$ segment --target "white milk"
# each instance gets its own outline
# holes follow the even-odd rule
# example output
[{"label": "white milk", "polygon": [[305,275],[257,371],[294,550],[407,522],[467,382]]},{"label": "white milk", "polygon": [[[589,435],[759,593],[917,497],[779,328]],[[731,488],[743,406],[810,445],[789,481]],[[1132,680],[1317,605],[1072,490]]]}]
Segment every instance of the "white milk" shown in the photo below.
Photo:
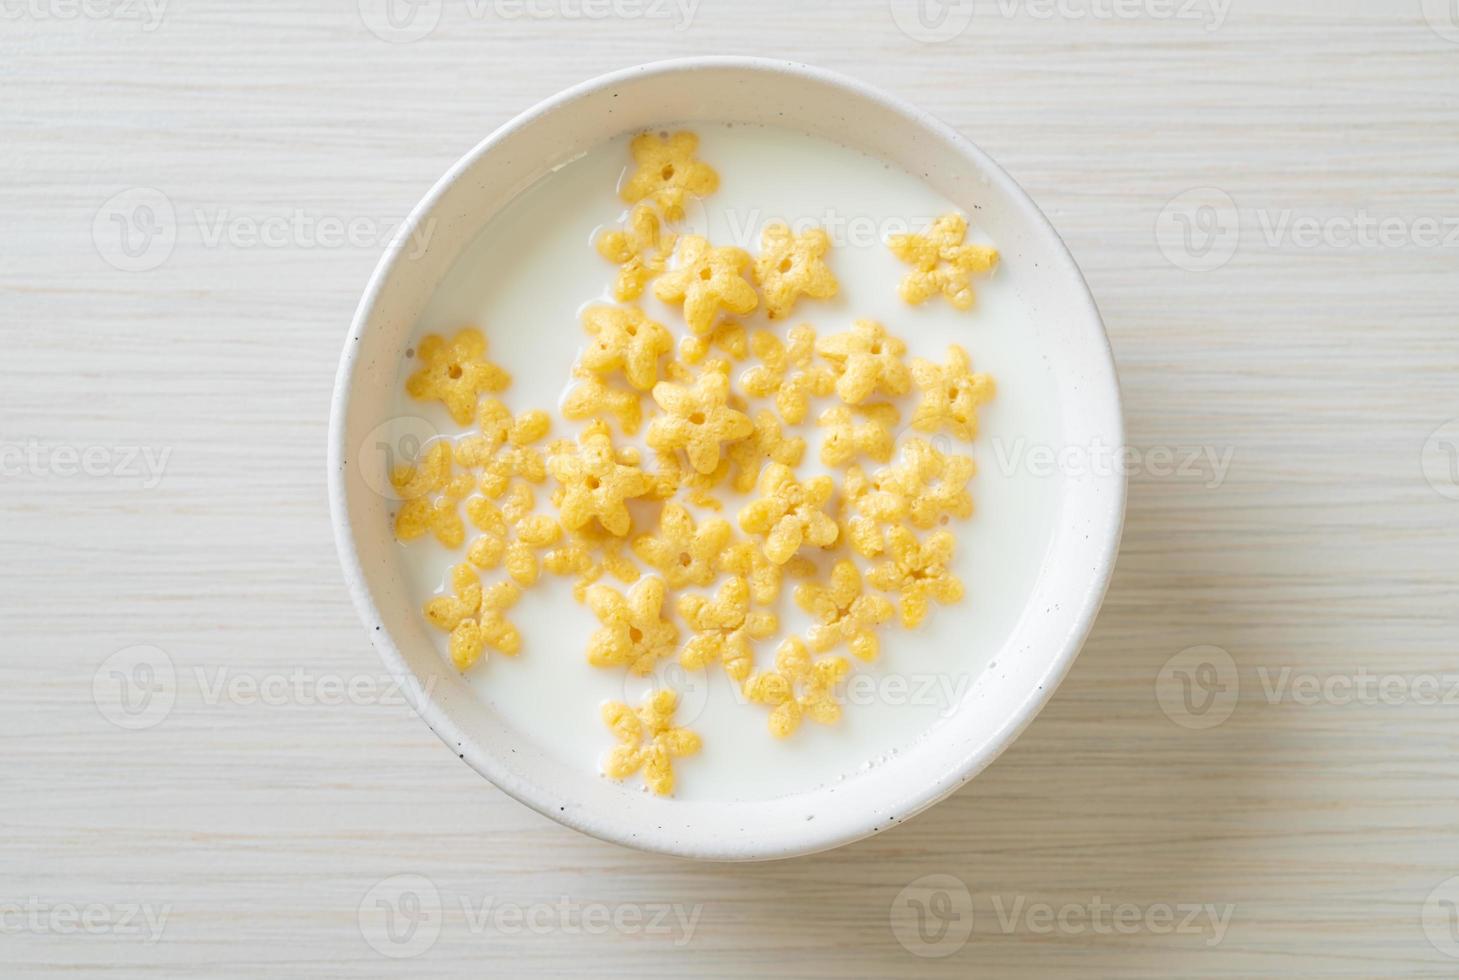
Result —
[{"label": "white milk", "polygon": [[[1021,446],[1049,446],[1054,407],[1034,396],[1051,389],[1042,360],[1027,337],[1025,307],[996,277],[979,283],[975,309],[959,313],[939,297],[913,309],[899,299],[896,287],[907,270],[883,245],[885,234],[919,229],[955,207],[913,176],[878,159],[808,135],[772,128],[698,125],[700,156],[720,173],[721,188],[704,202],[691,202],[680,228],[757,253],[761,226],[776,219],[828,227],[834,243],[829,262],[841,285],[834,301],[799,300],[789,319],[773,326],[783,336],[789,324],[810,321],[821,335],[845,331],[857,317],[879,320],[909,344],[909,355],[943,361],[948,342],[959,341],[971,354],[975,369],[995,376],[999,395],[981,411],[980,435],[973,447],[938,436],[938,445],[975,456],[980,470],[970,485],[978,509],[971,520],[949,524],[959,540],[955,565],[968,593],[961,605],[934,608],[920,630],[884,626],[880,661],[854,664],[842,721],[833,727],[806,720],[791,738],[777,741],[766,730],[768,707],[747,703],[717,665],[693,674],[666,659],[659,675],[682,693],[678,719],[704,736],[703,752],[676,765],[678,799],[764,799],[846,778],[908,747],[951,713],[980,672],[998,657],[1021,612],[1051,538],[1048,516],[1056,486],[1004,462]],[[626,211],[614,192],[628,162],[627,136],[600,147],[542,179],[490,222],[443,282],[417,327],[417,337],[477,324],[488,337],[490,358],[510,371],[515,381],[501,397],[512,410],[556,407],[584,338],[578,315],[588,302],[612,302],[608,292],[617,270],[591,247],[598,229],[620,223]],[[466,676],[492,709],[568,764],[593,771],[612,740],[598,713],[604,699],[637,700],[653,681],[587,665],[583,652],[597,619],[571,596],[572,580],[545,575],[508,614],[525,638],[519,657],[490,653]],[[450,566],[465,559],[428,538],[402,545],[401,557],[421,604],[443,588]],[[411,401],[401,390],[396,415],[427,418],[444,435],[464,432],[436,405]],[[809,440],[803,473],[820,472],[815,416],[829,401],[813,405],[807,424],[787,429]],[[789,577],[778,607],[783,635],[809,625],[792,600]],[[649,314],[682,335],[682,318],[651,297],[652,285],[640,302]],[[778,638],[758,645],[757,670],[771,667]],[[575,436],[582,426],[558,418],[551,436]],[[721,491],[732,524],[743,499]],[[749,330],[768,325],[760,312],[741,319]],[[550,483],[537,492],[539,507],[549,508]],[[401,367],[401,384],[416,365],[408,359]]]}]

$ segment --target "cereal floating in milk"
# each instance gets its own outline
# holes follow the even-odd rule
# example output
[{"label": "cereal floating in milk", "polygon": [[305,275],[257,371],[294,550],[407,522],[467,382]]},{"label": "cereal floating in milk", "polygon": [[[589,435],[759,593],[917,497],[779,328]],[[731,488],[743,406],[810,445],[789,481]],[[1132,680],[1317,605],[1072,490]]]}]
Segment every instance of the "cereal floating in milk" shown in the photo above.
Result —
[{"label": "cereal floating in milk", "polygon": [[586,590],[586,602],[603,625],[589,640],[587,654],[589,663],[597,667],[624,666],[636,674],[647,675],[659,660],[676,652],[679,630],[662,615],[666,592],[664,579],[646,576],[632,586],[625,595],[604,584],[595,584]]},{"label": "cereal floating in milk", "polygon": [[888,236],[888,246],[895,256],[914,267],[903,280],[899,289],[900,296],[909,304],[917,305],[939,292],[958,310],[970,309],[976,300],[970,281],[974,274],[990,272],[1000,259],[997,250],[990,247],[964,243],[967,226],[964,216],[954,213],[940,217],[924,232]]},{"label": "cereal floating in milk", "polygon": [[840,286],[823,259],[831,247],[830,237],[824,229],[816,228],[795,236],[783,222],[766,225],[762,233],[761,252],[754,262],[755,275],[764,296],[767,315],[773,320],[785,318],[800,295],[822,300],[835,296]]},{"label": "cereal floating in milk", "polygon": [[476,329],[462,329],[450,342],[437,335],[427,335],[420,342],[417,354],[423,366],[407,379],[406,386],[410,396],[421,400],[432,399],[441,401],[457,423],[465,425],[474,421],[479,395],[504,390],[511,381],[508,373],[485,358],[487,346],[485,337]]},{"label": "cereal floating in milk", "polygon": [[455,567],[452,574],[452,593],[432,600],[425,609],[426,618],[433,625],[450,634],[449,647],[453,662],[457,668],[464,671],[476,664],[488,646],[508,655],[515,655],[520,649],[521,639],[517,630],[505,617],[505,613],[520,597],[520,588],[512,581],[502,581],[484,589],[474,568],[464,563]]},{"label": "cereal floating in milk", "polygon": [[751,677],[745,684],[745,693],[750,700],[773,707],[768,722],[769,731],[777,738],[788,738],[799,726],[804,716],[824,724],[833,724],[841,718],[842,709],[835,696],[834,686],[849,672],[850,664],[843,657],[829,657],[815,662],[800,637],[790,636],[782,643],[777,652],[774,670]]},{"label": "cereal floating in milk", "polygon": [[747,394],[757,397],[773,397],[783,419],[789,424],[798,424],[805,418],[811,399],[830,395],[835,388],[835,374],[827,365],[814,363],[816,338],[814,327],[809,324],[799,324],[788,332],[789,345],[784,345],[774,332],[757,330],[750,340],[750,349],[762,364],[744,372],[741,383]]},{"label": "cereal floating in milk", "polygon": [[653,387],[652,397],[663,412],[650,422],[646,437],[649,446],[661,452],[683,450],[692,468],[703,475],[713,473],[720,464],[721,454],[725,445],[745,438],[754,432],[753,422],[743,413],[728,406],[729,382],[727,365],[722,362],[710,362],[690,386],[663,381]]},{"label": "cereal floating in milk", "polygon": [[846,403],[859,404],[875,393],[896,396],[906,393],[911,387],[911,375],[902,358],[906,351],[906,343],[890,335],[882,324],[869,320],[857,320],[848,333],[823,337],[816,341],[816,352],[832,364],[836,375],[835,392]]},{"label": "cereal floating in milk", "polygon": [[745,532],[764,537],[764,554],[773,564],[784,565],[804,545],[827,549],[836,542],[839,533],[838,524],[823,510],[835,488],[830,477],[818,476],[801,483],[786,465],[771,462],[762,472],[756,487],[759,497],[739,512],[739,524]]},{"label": "cereal floating in milk", "polygon": [[817,652],[825,652],[843,642],[847,643],[852,653],[863,661],[874,661],[880,652],[876,629],[891,619],[895,611],[892,603],[884,597],[864,592],[862,578],[853,561],[843,558],[833,567],[829,584],[804,583],[795,590],[795,602],[818,620],[806,636],[810,647]]},{"label": "cereal floating in milk", "polygon": [[660,356],[671,351],[675,345],[667,329],[661,324],[648,318],[641,309],[634,307],[592,306],[583,313],[584,328],[593,341],[582,354],[582,366],[599,377],[619,371],[631,386],[641,391],[652,389],[659,379],[658,363]]},{"label": "cereal floating in milk", "polygon": [[936,432],[945,428],[961,439],[972,441],[977,431],[977,409],[993,397],[995,390],[994,381],[986,374],[972,374],[970,358],[964,349],[957,345],[950,345],[946,366],[915,357],[911,365],[912,377],[922,396],[912,418],[913,427],[926,432]]},{"label": "cereal floating in milk", "polygon": [[744,276],[752,264],[749,254],[742,249],[731,246],[713,247],[703,236],[685,235],[678,240],[674,268],[660,276],[654,283],[654,294],[661,302],[682,304],[685,321],[692,334],[702,336],[711,333],[717,315],[722,311],[741,316],[755,309],[760,299],[753,286]]},{"label": "cereal floating in milk", "polygon": [[695,755],[701,748],[701,737],[687,729],[672,726],[677,706],[677,693],[665,688],[651,693],[637,710],[617,700],[606,703],[601,708],[601,717],[620,743],[609,752],[603,766],[604,773],[611,778],[622,780],[642,770],[647,788],[659,795],[669,795],[674,789],[673,758]]},{"label": "cereal floating in milk", "polygon": [[700,669],[718,660],[732,680],[743,681],[753,667],[752,641],[767,639],[778,629],[778,619],[773,613],[751,610],[749,585],[742,577],[725,580],[713,596],[690,593],[679,595],[677,611],[694,632],[681,652],[680,663],[688,669]]},{"label": "cereal floating in milk", "polygon": [[[977,435],[978,409],[995,395],[992,377],[974,373],[966,350],[952,344],[943,363],[907,356],[907,343],[886,325],[868,318],[786,327],[779,321],[839,292],[826,231],[793,232],[781,221],[762,227],[758,256],[684,230],[686,203],[716,191],[719,175],[697,157],[697,137],[683,133],[637,136],[620,194],[631,207],[623,222],[598,234],[592,247],[619,268],[606,293],[616,305],[584,288],[583,348],[563,375],[568,388],[558,408],[569,437],[548,441],[554,420],[546,408],[507,407],[508,372],[486,359],[486,337],[475,328],[419,341],[419,367],[404,384],[412,399],[439,402],[465,433],[427,443],[416,462],[388,473],[398,501],[393,529],[403,543],[430,536],[464,555],[423,611],[430,625],[447,634],[450,659],[463,672],[482,661],[488,649],[511,655],[533,648],[506,616],[525,590],[570,575],[573,595],[598,619],[580,646],[590,667],[644,677],[669,660],[696,672],[718,663],[738,692],[738,706],[767,711],[770,735],[787,739],[808,719],[832,726],[842,717],[841,686],[853,670],[882,656],[916,657],[916,646],[900,649],[887,632],[921,625],[934,605],[959,602],[965,589],[950,567],[957,539],[950,523],[972,517],[974,463],[965,446]],[[667,796],[674,788],[674,761],[699,752],[700,736],[673,723],[679,697],[670,685],[652,693],[637,707],[611,700],[600,712],[619,743],[603,759],[603,773],[619,781],[640,773],[651,792]],[[958,309],[973,305],[971,277],[995,267],[997,251],[965,242],[966,220],[950,213],[919,234],[891,236],[892,253],[912,266],[900,290],[914,306],[940,292]],[[792,581],[794,605],[811,620],[805,631],[777,615]],[[563,663],[544,650],[540,670],[560,670]]]},{"label": "cereal floating in milk", "polygon": [[639,134],[630,145],[630,152],[637,166],[635,171],[622,185],[620,195],[625,202],[632,204],[650,198],[671,222],[683,219],[686,194],[703,197],[713,193],[718,187],[719,177],[709,165],[695,158],[699,140],[695,134],[682,131],[665,138],[648,133]]},{"label": "cereal floating in milk", "polygon": [[660,220],[649,205],[638,205],[631,210],[624,228],[602,232],[596,242],[596,248],[605,259],[620,266],[619,275],[613,287],[614,298],[626,302],[638,298],[651,278],[664,270],[673,246],[674,234],[662,232]]}]

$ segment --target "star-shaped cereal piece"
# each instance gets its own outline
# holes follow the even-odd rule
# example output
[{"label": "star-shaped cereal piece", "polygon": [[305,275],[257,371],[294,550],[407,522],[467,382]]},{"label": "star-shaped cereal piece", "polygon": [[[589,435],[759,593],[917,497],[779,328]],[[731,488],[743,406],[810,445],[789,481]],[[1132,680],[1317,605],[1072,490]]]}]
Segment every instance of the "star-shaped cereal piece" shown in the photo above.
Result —
[{"label": "star-shaped cereal piece", "polygon": [[630,151],[637,168],[620,187],[620,196],[626,203],[633,204],[648,198],[658,205],[669,220],[678,221],[684,217],[683,205],[686,193],[701,197],[709,195],[718,188],[719,177],[710,166],[695,158],[699,138],[691,132],[681,131],[665,138],[651,133],[638,134],[630,144]]},{"label": "star-shaped cereal piece", "polygon": [[614,449],[606,424],[595,421],[582,433],[576,448],[551,455],[547,463],[549,472],[563,489],[558,503],[562,526],[569,531],[579,530],[596,518],[600,525],[611,534],[620,537],[628,533],[632,522],[625,501],[646,495],[651,489],[650,479],[638,466],[625,464]]},{"label": "star-shaped cereal piece", "polygon": [[467,328],[460,331],[449,342],[437,335],[427,335],[419,342],[417,354],[423,366],[407,379],[406,390],[416,400],[440,400],[458,424],[470,424],[475,417],[479,395],[505,390],[511,381],[509,373],[485,358],[487,343],[485,338],[477,329]]},{"label": "star-shaped cereal piece", "polygon": [[835,697],[835,685],[849,672],[850,666],[844,657],[833,657],[814,662],[804,642],[792,635],[778,647],[774,671],[754,675],[745,683],[745,693],[749,700],[774,707],[768,722],[771,733],[778,738],[786,738],[797,730],[803,718],[807,717],[824,724],[834,724],[841,718],[842,710]]},{"label": "star-shaped cereal piece", "polygon": [[746,533],[764,536],[763,553],[773,563],[783,565],[797,553],[803,544],[824,548],[834,545],[840,532],[836,522],[822,510],[835,488],[828,476],[813,477],[802,484],[787,466],[771,462],[762,472],[755,488],[759,497],[740,511],[739,524]]},{"label": "star-shaped cereal piece", "polygon": [[797,436],[787,437],[774,413],[767,409],[761,409],[753,419],[753,431],[749,437],[730,446],[727,452],[730,461],[735,467],[735,475],[731,485],[739,492],[748,492],[754,488],[763,465],[769,460],[790,467],[798,466],[803,458],[806,446],[804,438]]},{"label": "star-shaped cereal piece", "polygon": [[776,335],[768,331],[756,331],[750,341],[751,351],[763,363],[746,371],[740,381],[747,394],[756,397],[773,397],[783,419],[789,424],[797,424],[805,419],[811,397],[824,397],[831,394],[835,386],[835,376],[831,370],[814,362],[816,339],[814,328],[809,324],[799,324],[788,332],[789,345],[784,344]]},{"label": "star-shaped cereal piece", "polygon": [[606,575],[610,575],[624,584],[634,584],[640,577],[640,569],[624,552],[625,540],[610,534],[595,522],[591,522],[583,528],[572,533],[544,555],[542,561],[543,569],[554,575],[578,575],[573,587],[574,598],[585,602],[587,589]]},{"label": "star-shaped cereal piece", "polygon": [[658,660],[674,652],[679,634],[678,628],[661,616],[666,593],[664,579],[651,576],[642,578],[624,595],[607,585],[595,584],[586,590],[586,603],[603,625],[591,637],[587,651],[588,662],[595,667],[626,666],[634,674],[645,675],[652,671]]},{"label": "star-shaped cereal piece", "polygon": [[949,568],[953,556],[954,538],[949,531],[937,531],[921,543],[907,528],[897,526],[888,530],[885,550],[889,560],[875,566],[867,575],[867,581],[881,591],[900,593],[902,624],[909,628],[917,627],[926,617],[930,600],[946,605],[960,601],[964,593],[963,585]]},{"label": "star-shaped cereal piece", "polygon": [[577,369],[573,372],[576,382],[562,401],[562,411],[564,418],[575,421],[596,420],[609,415],[617,420],[623,432],[628,435],[635,434],[640,427],[642,419],[641,395],[637,392],[611,386],[585,369]]},{"label": "star-shaped cereal piece", "polygon": [[697,526],[691,514],[681,505],[670,502],[663,507],[657,535],[645,535],[633,540],[633,551],[644,562],[662,573],[669,587],[677,589],[689,585],[706,586],[715,578],[721,556],[733,537],[733,530],[728,522],[720,518],[708,519]]},{"label": "star-shaped cereal piece", "polygon": [[829,584],[804,583],[795,590],[795,602],[818,622],[808,631],[807,640],[814,652],[825,652],[845,641],[854,655],[864,661],[874,661],[880,652],[876,629],[891,619],[895,611],[891,602],[882,596],[864,593],[861,575],[852,561],[842,558],[832,569]]},{"label": "star-shaped cereal piece", "polygon": [[596,248],[600,255],[619,266],[619,273],[613,288],[614,297],[623,303],[638,298],[649,280],[666,268],[668,258],[671,253],[675,236],[662,230],[659,219],[649,205],[638,205],[631,210],[622,229],[605,230],[596,240]]},{"label": "star-shaped cereal piece", "polygon": [[795,556],[782,566],[768,560],[756,541],[744,540],[733,544],[721,554],[719,566],[720,571],[745,579],[749,585],[753,602],[759,605],[770,605],[776,602],[779,595],[783,576],[788,575],[797,578],[807,578],[815,574],[815,564],[803,556]]},{"label": "star-shaped cereal piece", "polygon": [[692,332],[701,336],[711,332],[717,314],[722,310],[735,315],[748,314],[758,305],[758,295],[744,274],[753,264],[749,254],[742,249],[731,246],[712,247],[702,236],[684,235],[678,239],[675,267],[657,278],[654,284],[654,296],[667,303],[682,303],[685,321]]},{"label": "star-shaped cereal piece", "polygon": [[427,445],[417,465],[396,467],[390,474],[391,483],[402,502],[396,517],[394,527],[397,538],[402,541],[414,540],[429,532],[445,547],[458,548],[464,541],[465,529],[458,512],[458,502],[470,493],[473,481],[469,472],[454,472],[452,446],[444,440]]},{"label": "star-shaped cereal piece", "polygon": [[540,570],[536,551],[554,543],[561,537],[561,528],[549,515],[532,513],[535,495],[527,484],[516,482],[500,504],[485,497],[472,497],[466,501],[468,519],[483,533],[468,548],[468,560],[479,569],[493,569],[504,565],[507,572],[520,586],[530,586],[537,580]]},{"label": "star-shaped cereal piece", "polygon": [[972,497],[965,487],[976,471],[975,463],[970,457],[953,454],[945,454],[922,438],[907,442],[900,465],[877,471],[877,477],[887,492],[900,494],[905,502],[905,516],[915,528],[931,529],[945,517],[965,519],[971,516],[974,507]]},{"label": "star-shaped cereal piece", "polygon": [[646,441],[650,447],[661,452],[683,449],[692,468],[701,474],[712,474],[720,464],[722,447],[750,436],[755,428],[747,415],[728,406],[729,391],[728,366],[723,362],[710,362],[691,386],[662,381],[653,387],[652,396],[664,413],[652,419],[646,434]]},{"label": "star-shaped cereal piece", "polygon": [[883,554],[885,528],[907,519],[909,515],[909,504],[907,499],[891,480],[892,470],[886,467],[879,468],[873,475],[868,475],[856,464],[847,469],[842,485],[842,510],[843,534],[851,549],[864,557],[873,558]]},{"label": "star-shaped cereal piece", "polygon": [[739,322],[725,320],[715,324],[709,332],[701,336],[691,334],[681,337],[678,346],[678,356],[685,365],[699,365],[713,348],[729,355],[732,360],[742,360],[746,358],[749,348],[747,332]]},{"label": "star-shaped cereal piece", "polygon": [[620,743],[607,754],[603,767],[605,775],[616,780],[622,780],[642,770],[646,786],[657,795],[670,795],[675,785],[672,759],[694,755],[703,746],[700,736],[690,730],[673,726],[673,716],[677,708],[677,696],[672,690],[663,689],[651,692],[637,710],[622,702],[606,702],[601,709],[601,717]]},{"label": "star-shaped cereal piece", "polygon": [[906,303],[916,305],[941,292],[956,309],[965,310],[971,307],[976,299],[970,280],[974,274],[990,272],[1000,259],[997,250],[990,247],[963,243],[968,224],[961,214],[951,213],[937,219],[923,232],[888,236],[888,247],[897,258],[913,267],[900,284],[899,293]]},{"label": "star-shaped cereal piece", "polygon": [[722,510],[723,503],[711,492],[722,483],[730,467],[728,460],[724,460],[711,474],[701,474],[690,467],[676,451],[655,451],[657,469],[650,474],[654,486],[649,495],[652,499],[667,500],[684,490],[684,499],[697,506],[716,511]]},{"label": "star-shaped cereal piece", "polygon": [[620,371],[631,386],[641,391],[650,390],[658,380],[658,358],[673,350],[673,340],[667,328],[650,318],[639,308],[632,306],[617,307],[604,305],[593,305],[583,312],[583,326],[593,340],[582,354],[581,363],[586,370],[601,377]]},{"label": "star-shaped cereal piece", "polygon": [[849,332],[820,338],[815,345],[816,351],[831,364],[836,373],[835,392],[847,404],[859,404],[878,391],[894,396],[906,393],[911,388],[911,376],[901,357],[906,353],[906,343],[891,335],[880,323],[869,320],[856,320]]},{"label": "star-shaped cereal piece", "polygon": [[916,357],[911,361],[911,375],[922,396],[913,414],[911,425],[920,431],[935,432],[945,428],[960,438],[971,440],[976,436],[978,407],[994,398],[995,384],[990,375],[972,373],[969,356],[962,347],[952,343],[948,349],[948,362],[944,366]]},{"label": "star-shaped cereal piece", "polygon": [[479,484],[481,492],[494,499],[505,493],[513,478],[521,478],[535,484],[543,483],[546,477],[545,462],[542,452],[534,445],[549,433],[551,417],[543,410],[529,410],[514,416],[498,399],[490,398],[482,404],[479,414],[480,433],[464,437],[455,446],[454,455],[458,466],[481,469]]},{"label": "star-shaped cereal piece", "polygon": [[467,562],[454,567],[452,574],[452,594],[438,596],[426,603],[425,616],[432,625],[450,634],[449,647],[452,660],[458,670],[466,671],[480,660],[484,650],[489,647],[508,655],[515,655],[520,651],[521,637],[517,630],[505,617],[505,612],[520,598],[520,588],[513,582],[504,580],[483,589],[475,569]]},{"label": "star-shaped cereal piece", "polygon": [[724,580],[713,597],[692,593],[678,596],[677,607],[680,615],[695,633],[680,652],[680,663],[687,669],[700,669],[715,661],[721,662],[728,676],[736,681],[743,682],[753,667],[752,641],[764,639],[774,634],[779,625],[774,613],[750,610],[750,587],[742,577]]},{"label": "star-shaped cereal piece", "polygon": [[821,461],[828,466],[839,467],[849,463],[860,454],[879,462],[889,462],[893,452],[895,439],[893,430],[900,420],[900,414],[894,405],[887,403],[875,403],[862,407],[861,412],[863,418],[859,421],[853,418],[852,408],[844,405],[833,406],[821,413],[817,420],[818,425],[826,430],[820,453]]},{"label": "star-shaped cereal piece", "polygon": [[770,319],[781,319],[788,315],[800,295],[823,300],[835,296],[838,290],[837,280],[825,263],[824,258],[830,247],[830,237],[824,229],[815,228],[795,236],[785,223],[772,223],[763,229],[761,243],[761,252],[755,261],[755,273],[765,299],[765,308]]}]

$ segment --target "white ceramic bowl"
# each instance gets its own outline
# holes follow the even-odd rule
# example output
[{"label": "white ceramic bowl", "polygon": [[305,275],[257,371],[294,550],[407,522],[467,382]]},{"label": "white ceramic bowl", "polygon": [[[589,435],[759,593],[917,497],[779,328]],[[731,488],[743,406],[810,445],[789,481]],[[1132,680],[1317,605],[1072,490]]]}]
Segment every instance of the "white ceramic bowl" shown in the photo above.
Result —
[{"label": "white ceramic bowl", "polygon": [[1045,704],[1077,655],[1102,599],[1120,539],[1126,485],[1120,472],[1070,474],[1059,478],[1057,529],[1014,633],[953,713],[924,738],[882,764],[843,781],[786,797],[729,804],[666,801],[626,790],[583,767],[573,770],[551,759],[495,715],[433,648],[403,576],[383,494],[385,458],[370,451],[370,436],[390,415],[402,357],[420,313],[456,258],[496,211],[551,168],[618,134],[672,122],[729,121],[795,127],[871,153],[902,166],[966,210],[976,198],[978,221],[1010,263],[1034,272],[1017,280],[1056,388],[1057,428],[1064,446],[1124,445],[1116,373],[1100,317],[1079,271],[1054,229],[1013,180],[967,139],[922,111],[850,79],[793,63],[743,58],[697,58],[644,65],[583,83],[527,111],[485,139],[442,178],[413,212],[411,226],[433,229],[424,253],[396,248],[382,258],[358,308],[339,369],[330,430],[329,488],[336,535],[348,588],[390,672],[410,677],[418,712],[448,746],[498,787],[547,816],[599,838],[649,850],[703,859],[748,860],[784,857],[831,848],[902,822],[967,782],[1002,752]]}]

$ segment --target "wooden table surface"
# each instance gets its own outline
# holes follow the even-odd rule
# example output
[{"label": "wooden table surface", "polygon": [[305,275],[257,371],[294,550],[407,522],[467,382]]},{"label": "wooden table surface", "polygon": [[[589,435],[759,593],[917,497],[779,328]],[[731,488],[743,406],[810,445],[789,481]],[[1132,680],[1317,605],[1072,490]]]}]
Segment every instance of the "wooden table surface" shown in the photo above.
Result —
[{"label": "wooden table surface", "polygon": [[[1170,977],[1459,976],[1459,322],[1459,12],[1449,0],[1011,0],[910,4],[768,0],[398,0],[393,21],[384,0],[6,0],[0,3],[0,610],[0,974],[412,975]],[[885,87],[939,114],[995,156],[1038,199],[1081,263],[1105,316],[1123,378],[1133,468],[1123,549],[1106,604],[1077,665],[1040,718],[994,766],[947,802],[876,838],[817,857],[753,866],[701,865],[642,855],[582,837],[516,804],[461,764],[388,689],[341,694],[335,685],[381,670],[342,587],[328,521],[323,462],[330,390],[347,322],[392,227],[463,151],[522,109],[589,75],[665,56],[741,52],[809,61]]]}]

